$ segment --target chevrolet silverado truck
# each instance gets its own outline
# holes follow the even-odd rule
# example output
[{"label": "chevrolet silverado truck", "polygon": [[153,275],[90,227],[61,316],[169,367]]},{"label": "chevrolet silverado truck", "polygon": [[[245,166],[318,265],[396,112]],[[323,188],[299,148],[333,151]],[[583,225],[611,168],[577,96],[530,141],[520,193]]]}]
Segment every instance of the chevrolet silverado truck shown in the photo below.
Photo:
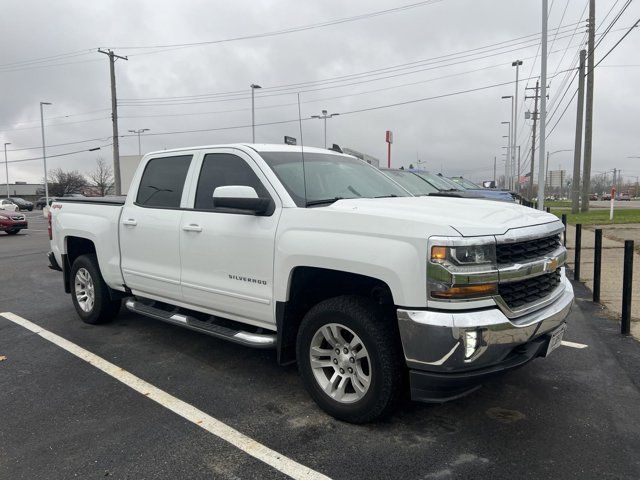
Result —
[{"label": "chevrolet silverado truck", "polygon": [[438,402],[454,399],[473,391],[486,379],[547,355],[561,343],[574,293],[564,271],[566,253],[560,238],[564,226],[553,215],[517,205],[486,200],[430,196],[415,197],[373,166],[353,157],[324,149],[258,144],[234,144],[155,152],[143,156],[126,197],[55,199],[50,212],[51,266],[63,272],[64,286],[81,320],[92,325],[106,322],[117,316],[122,304],[132,312],[251,347],[276,349],[279,364],[297,363],[303,385],[321,408],[338,419],[355,423],[368,422],[391,411],[397,398],[406,390],[417,401]]}]

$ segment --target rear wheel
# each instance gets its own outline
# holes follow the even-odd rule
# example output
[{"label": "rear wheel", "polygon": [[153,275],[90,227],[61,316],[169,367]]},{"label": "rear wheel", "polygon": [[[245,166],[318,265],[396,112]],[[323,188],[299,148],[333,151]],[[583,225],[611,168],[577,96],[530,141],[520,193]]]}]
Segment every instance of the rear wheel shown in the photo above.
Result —
[{"label": "rear wheel", "polygon": [[299,330],[297,344],[297,356],[300,374],[307,390],[321,408],[338,419],[353,423],[365,423],[389,413],[402,390],[405,372],[397,330],[391,319],[386,316],[381,308],[366,298],[351,296],[342,296],[323,301],[311,309],[304,318]]},{"label": "rear wheel", "polygon": [[72,265],[70,278],[71,284],[71,294],[76,312],[85,323],[92,324],[106,323],[111,320],[118,314],[121,303],[120,299],[115,300],[111,298],[108,288],[100,272],[95,254],[86,254],[78,257]]}]

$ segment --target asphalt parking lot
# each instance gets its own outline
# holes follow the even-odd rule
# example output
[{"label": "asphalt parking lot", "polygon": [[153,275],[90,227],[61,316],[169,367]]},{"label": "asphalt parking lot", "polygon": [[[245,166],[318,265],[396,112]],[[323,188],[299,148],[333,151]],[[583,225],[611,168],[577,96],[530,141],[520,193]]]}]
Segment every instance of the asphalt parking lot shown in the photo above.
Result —
[{"label": "asphalt parking lot", "polygon": [[[491,382],[468,397],[443,405],[427,405],[403,401],[395,415],[374,425],[354,426],[336,421],[319,410],[303,390],[294,367],[282,368],[276,365],[275,352],[248,349],[122,311],[116,322],[101,326],[84,325],[75,314],[70,297],[63,293],[61,274],[47,268],[45,254],[48,250],[46,225],[40,211],[29,213],[30,229],[12,237],[0,233],[0,312],[10,312],[66,339],[276,452],[282,462],[300,466],[292,470],[297,478],[322,478],[321,474],[335,479],[408,478],[431,479],[468,478],[583,478],[640,479],[640,343],[617,335],[617,327],[586,299],[587,293],[579,284],[575,288],[579,298],[569,318],[566,340],[588,346],[584,348],[562,347],[546,359],[537,359],[526,367]],[[41,336],[0,315],[0,379],[0,479],[73,478],[287,478],[283,471],[262,461],[255,447],[238,448],[195,422],[190,421]]]}]

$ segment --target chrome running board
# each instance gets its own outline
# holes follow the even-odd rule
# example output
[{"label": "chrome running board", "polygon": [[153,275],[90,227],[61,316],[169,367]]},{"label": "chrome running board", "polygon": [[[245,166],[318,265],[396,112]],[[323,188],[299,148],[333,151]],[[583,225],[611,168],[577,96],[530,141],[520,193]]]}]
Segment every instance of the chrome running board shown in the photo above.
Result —
[{"label": "chrome running board", "polygon": [[169,312],[165,310],[145,304],[132,298],[125,300],[125,305],[127,309],[135,313],[200,332],[211,336],[254,348],[276,348],[277,338],[275,333],[263,334],[265,333],[253,333],[234,329],[212,323],[199,320],[194,317],[181,313]]}]

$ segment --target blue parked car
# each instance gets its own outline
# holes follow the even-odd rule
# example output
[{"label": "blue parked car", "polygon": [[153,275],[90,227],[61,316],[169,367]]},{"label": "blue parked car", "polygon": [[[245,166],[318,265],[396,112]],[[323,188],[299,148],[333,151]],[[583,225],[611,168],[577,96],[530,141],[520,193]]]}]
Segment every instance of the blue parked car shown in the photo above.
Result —
[{"label": "blue parked car", "polygon": [[483,197],[506,202],[515,202],[515,199],[509,191],[504,190],[490,189],[484,188],[460,176],[458,177],[451,177],[449,180],[460,188],[468,191],[477,193]]}]

